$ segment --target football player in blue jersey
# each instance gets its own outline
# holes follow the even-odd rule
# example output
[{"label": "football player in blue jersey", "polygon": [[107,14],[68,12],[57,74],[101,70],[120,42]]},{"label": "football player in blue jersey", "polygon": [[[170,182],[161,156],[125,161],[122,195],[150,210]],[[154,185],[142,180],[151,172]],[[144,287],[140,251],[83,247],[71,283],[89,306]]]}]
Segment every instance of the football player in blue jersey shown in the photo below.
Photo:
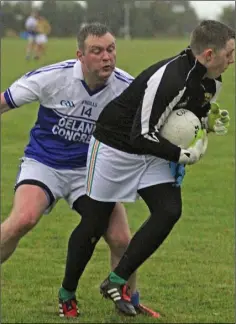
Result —
[{"label": "football player in blue jersey", "polygon": [[[125,210],[122,204],[117,203],[109,219],[102,219],[96,234],[90,242],[82,238],[87,237],[90,220],[90,209],[85,191],[86,164],[89,142],[95,127],[95,123],[106,104],[123,92],[134,79],[128,73],[115,67],[116,59],[116,49],[115,38],[106,26],[98,23],[93,23],[83,26],[78,35],[78,45],[77,58],[48,66],[27,73],[15,82],[5,91],[1,95],[0,113],[15,109],[25,104],[36,101],[40,103],[37,120],[30,132],[30,139],[25,148],[15,186],[15,192],[13,206],[9,216],[1,225],[1,262],[6,261],[13,253],[22,237],[26,234],[37,224],[44,213],[49,213],[59,199],[64,198],[72,208],[81,215],[81,222],[72,233],[69,240],[67,262],[64,280],[59,291],[59,316],[76,317],[79,313],[75,294],[79,279],[92,255],[97,241],[96,235],[103,235],[110,248],[112,269],[116,266],[128,246],[131,236]],[[135,274],[128,280],[131,288],[131,299],[138,312],[159,318],[159,314],[145,307],[139,303],[139,295],[136,289],[136,279]]]}]

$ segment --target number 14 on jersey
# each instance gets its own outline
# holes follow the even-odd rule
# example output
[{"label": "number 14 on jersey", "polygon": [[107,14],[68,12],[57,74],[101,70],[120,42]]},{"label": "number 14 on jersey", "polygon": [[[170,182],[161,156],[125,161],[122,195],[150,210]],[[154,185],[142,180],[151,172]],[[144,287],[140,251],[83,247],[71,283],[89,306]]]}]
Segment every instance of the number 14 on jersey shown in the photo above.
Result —
[{"label": "number 14 on jersey", "polygon": [[91,117],[92,113],[92,107],[89,107],[83,106],[82,113],[81,111],[81,116],[84,116]]}]

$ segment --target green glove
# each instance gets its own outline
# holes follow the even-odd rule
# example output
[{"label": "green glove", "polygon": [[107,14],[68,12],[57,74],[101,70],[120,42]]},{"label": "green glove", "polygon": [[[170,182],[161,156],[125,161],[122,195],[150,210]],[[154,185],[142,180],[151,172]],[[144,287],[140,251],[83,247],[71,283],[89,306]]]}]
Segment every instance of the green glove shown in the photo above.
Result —
[{"label": "green glove", "polygon": [[197,163],[202,157],[205,153],[207,148],[208,142],[208,138],[207,133],[205,129],[199,129],[195,138],[188,149],[181,149],[179,158],[178,163],[186,165],[187,164],[189,165]]},{"label": "green glove", "polygon": [[223,135],[227,134],[229,126],[230,117],[229,116],[229,112],[226,110],[222,110],[220,109],[218,104],[216,103],[212,103],[211,106],[207,119],[207,126],[208,131],[212,131],[216,133],[218,135]]}]

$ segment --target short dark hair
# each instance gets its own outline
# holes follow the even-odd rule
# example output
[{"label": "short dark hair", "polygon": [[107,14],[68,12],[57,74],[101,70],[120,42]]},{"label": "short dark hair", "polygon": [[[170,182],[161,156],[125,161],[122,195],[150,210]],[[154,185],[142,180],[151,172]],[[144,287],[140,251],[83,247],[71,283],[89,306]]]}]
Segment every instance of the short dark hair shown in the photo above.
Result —
[{"label": "short dark hair", "polygon": [[218,21],[212,20],[204,20],[192,31],[190,42],[190,46],[194,54],[197,55],[201,54],[206,48],[211,48],[216,51],[224,48],[228,40],[235,38],[235,31],[230,27]]},{"label": "short dark hair", "polygon": [[78,44],[78,48],[83,50],[85,41],[89,35],[100,37],[106,34],[107,33],[111,33],[109,27],[104,24],[102,24],[98,22],[95,22],[91,23],[83,24],[78,34],[77,39]]}]

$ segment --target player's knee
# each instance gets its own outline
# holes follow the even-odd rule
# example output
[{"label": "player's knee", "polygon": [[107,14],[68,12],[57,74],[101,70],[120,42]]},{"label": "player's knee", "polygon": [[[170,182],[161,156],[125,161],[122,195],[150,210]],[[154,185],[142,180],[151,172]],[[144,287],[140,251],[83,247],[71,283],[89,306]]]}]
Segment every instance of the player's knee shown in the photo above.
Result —
[{"label": "player's knee", "polygon": [[170,222],[176,223],[179,219],[181,217],[182,211],[182,206],[180,201],[180,203],[172,204],[166,206],[166,209],[165,214],[167,218]]},{"label": "player's knee", "polygon": [[77,236],[83,237],[83,241],[86,242],[91,242],[95,244],[98,242],[102,235],[106,232],[109,222],[109,217],[105,218],[105,217],[100,219],[96,217],[90,216],[91,217],[86,216],[88,217],[82,217],[81,221],[77,228],[75,230]]},{"label": "player's knee", "polygon": [[105,203],[94,200],[87,196],[82,196],[74,202],[73,207],[82,217],[81,224],[86,231],[88,231],[89,235],[95,237],[101,237],[107,231],[111,214],[114,207],[115,203]]},{"label": "player's knee", "polygon": [[16,220],[15,223],[16,227],[16,231],[22,232],[26,232],[32,229],[37,223],[39,219],[39,218],[33,210],[29,210],[25,209],[20,211],[14,216]]},{"label": "player's knee", "polygon": [[182,206],[181,201],[179,202],[171,203],[169,200],[169,203],[167,203],[161,206],[159,204],[158,208],[154,208],[154,209],[152,213],[152,219],[155,223],[155,220],[157,220],[161,218],[166,225],[169,224],[172,228],[177,221],[178,221],[181,216],[182,210]]},{"label": "player's knee", "polygon": [[99,237],[103,236],[106,232],[108,228],[109,224],[109,216],[105,217],[97,223],[97,225],[95,229],[95,235]]},{"label": "player's knee", "polygon": [[104,235],[104,237],[112,253],[120,257],[121,257],[126,250],[130,242],[131,238],[131,236],[129,232],[118,232],[112,231],[114,232],[109,232]]}]

